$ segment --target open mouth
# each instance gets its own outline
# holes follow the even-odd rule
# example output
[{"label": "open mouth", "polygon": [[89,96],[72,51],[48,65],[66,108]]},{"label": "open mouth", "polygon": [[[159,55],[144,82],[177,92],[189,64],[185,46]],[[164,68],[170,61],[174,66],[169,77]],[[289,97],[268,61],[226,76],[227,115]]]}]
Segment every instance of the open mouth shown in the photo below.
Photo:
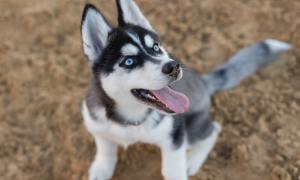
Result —
[{"label": "open mouth", "polygon": [[187,96],[182,93],[178,92],[174,90],[169,87],[166,87],[159,90],[154,90],[138,89],[134,89],[131,91],[134,96],[145,103],[154,107],[167,113],[174,113],[178,114],[183,113],[187,111],[189,107],[189,100]]}]

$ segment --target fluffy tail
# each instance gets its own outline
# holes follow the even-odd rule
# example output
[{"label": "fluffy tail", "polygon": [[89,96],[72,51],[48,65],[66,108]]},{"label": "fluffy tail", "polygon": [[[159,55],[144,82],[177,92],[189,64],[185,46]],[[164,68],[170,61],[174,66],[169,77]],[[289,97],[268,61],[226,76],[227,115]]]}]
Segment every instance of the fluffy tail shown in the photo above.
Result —
[{"label": "fluffy tail", "polygon": [[291,48],[290,44],[276,40],[270,39],[263,41],[246,47],[241,50],[236,54],[230,58],[228,62],[220,66],[208,74],[203,76],[203,80],[207,83],[210,94],[213,94],[219,91],[229,89],[237,85],[241,81],[254,73],[261,68],[271,63],[277,59],[280,54],[287,51]]}]

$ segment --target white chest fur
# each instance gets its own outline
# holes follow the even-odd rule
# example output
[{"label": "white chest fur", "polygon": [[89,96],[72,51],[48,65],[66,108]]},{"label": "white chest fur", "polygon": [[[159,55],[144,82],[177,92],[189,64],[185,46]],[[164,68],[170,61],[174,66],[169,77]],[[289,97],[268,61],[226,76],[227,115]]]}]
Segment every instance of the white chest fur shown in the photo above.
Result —
[{"label": "white chest fur", "polygon": [[97,110],[96,114],[97,120],[90,116],[90,113],[84,101],[82,108],[82,113],[84,118],[84,122],[89,132],[95,136],[99,136],[104,137],[122,146],[126,147],[129,145],[139,142],[141,142],[153,144],[157,144],[164,143],[164,139],[169,141],[170,132],[172,129],[172,120],[173,120],[171,116],[166,116],[162,118],[164,119],[159,119],[159,114],[154,112],[149,115],[144,123],[138,126],[124,126],[116,123],[107,119],[105,115],[105,110],[102,108]]}]

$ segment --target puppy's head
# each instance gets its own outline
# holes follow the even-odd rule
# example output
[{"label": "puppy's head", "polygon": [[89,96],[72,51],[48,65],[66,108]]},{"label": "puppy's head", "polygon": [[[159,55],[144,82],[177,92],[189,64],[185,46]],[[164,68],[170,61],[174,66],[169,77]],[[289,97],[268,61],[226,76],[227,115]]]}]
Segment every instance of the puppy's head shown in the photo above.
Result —
[{"label": "puppy's head", "polygon": [[153,108],[165,113],[184,113],[188,108],[189,103],[186,96],[169,88],[169,84],[181,78],[182,76],[182,70],[178,62],[171,58],[161,44],[158,36],[155,32],[148,20],[147,20],[133,0],[117,0],[118,9],[119,15],[118,19],[119,23],[119,27],[115,28],[111,27],[99,10],[97,10],[93,5],[87,4],[84,10],[81,29],[84,53],[88,58],[94,75],[97,81],[101,83],[102,87],[106,94],[118,104],[136,104],[142,107],[148,107]]}]

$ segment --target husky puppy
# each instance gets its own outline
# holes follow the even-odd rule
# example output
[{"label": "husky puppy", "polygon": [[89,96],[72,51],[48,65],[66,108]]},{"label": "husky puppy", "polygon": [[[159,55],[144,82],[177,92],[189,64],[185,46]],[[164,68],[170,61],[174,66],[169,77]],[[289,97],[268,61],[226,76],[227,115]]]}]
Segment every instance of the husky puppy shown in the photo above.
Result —
[{"label": "husky puppy", "polygon": [[210,100],[212,95],[219,91],[229,89],[233,87],[260,68],[274,61],[278,55],[290,48],[289,44],[271,39],[260,42],[245,48],[229,59],[228,63],[222,65],[206,75],[201,76],[191,70],[182,69],[181,64],[162,47],[157,33],[133,0],[117,0],[118,16],[119,27],[114,28],[108,23],[103,15],[92,4],[87,4],[84,10],[81,28],[83,47],[84,52],[88,59],[92,74],[90,83],[85,100],[83,101],[82,110],[85,126],[95,139],[97,150],[95,158],[89,170],[89,180],[106,180],[112,178],[117,159],[117,149],[119,145],[126,147],[137,142],[143,142],[157,145],[162,151],[162,176],[168,180],[187,180],[189,175],[195,175],[207,158],[214,145],[222,127],[209,116]]}]

